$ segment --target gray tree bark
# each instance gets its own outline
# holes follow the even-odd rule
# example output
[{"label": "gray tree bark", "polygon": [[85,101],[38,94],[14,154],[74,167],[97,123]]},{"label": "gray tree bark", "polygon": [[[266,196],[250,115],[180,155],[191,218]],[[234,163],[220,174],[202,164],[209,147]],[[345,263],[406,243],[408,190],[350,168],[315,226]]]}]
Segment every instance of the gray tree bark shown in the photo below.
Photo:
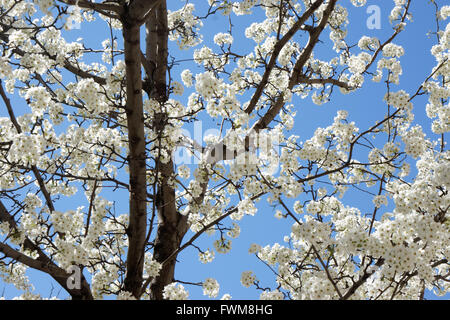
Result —
[{"label": "gray tree bark", "polygon": [[[188,229],[186,217],[178,213],[175,200],[175,190],[167,181],[174,176],[174,165],[171,159],[168,163],[163,163],[160,159],[156,159],[155,168],[157,177],[159,177],[157,185],[157,193],[154,198],[155,198],[158,215],[157,235],[154,244],[154,259],[163,265],[159,275],[150,283],[151,298],[159,300],[163,299],[163,290],[165,286],[173,281],[175,269],[176,256],[171,257],[170,261],[165,261],[169,256],[179,248],[182,239]],[[151,88],[149,88],[149,97],[158,101],[162,105],[168,100],[167,85],[168,28],[167,21],[167,12],[166,1],[164,0],[153,10],[146,23],[146,57],[151,67],[150,74],[147,75]],[[154,129],[160,136],[166,125],[167,116],[162,109],[161,113],[154,122]]]},{"label": "gray tree bark", "polygon": [[127,233],[129,240],[129,244],[127,256],[127,272],[125,280],[125,290],[130,292],[137,296],[140,294],[143,277],[144,251],[146,237],[147,223],[147,201],[145,136],[144,127],[144,121],[142,94],[142,81],[140,49],[140,25],[129,17],[125,21],[123,28],[123,32],[125,53],[126,75],[127,80],[126,85],[127,97],[126,110],[128,133],[129,155],[129,183],[130,187],[129,210],[130,219]]}]

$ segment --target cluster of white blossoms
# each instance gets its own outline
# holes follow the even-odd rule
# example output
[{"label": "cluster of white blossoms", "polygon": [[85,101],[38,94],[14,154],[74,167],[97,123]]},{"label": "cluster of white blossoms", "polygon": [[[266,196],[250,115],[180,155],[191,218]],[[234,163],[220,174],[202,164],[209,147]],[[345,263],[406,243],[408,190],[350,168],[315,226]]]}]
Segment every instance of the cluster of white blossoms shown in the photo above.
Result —
[{"label": "cluster of white blossoms", "polygon": [[118,44],[116,40],[113,40],[112,46],[111,44],[111,40],[109,39],[107,39],[102,42],[102,46],[104,51],[102,55],[102,60],[103,62],[111,64],[113,60],[114,51],[117,51],[118,47]]},{"label": "cluster of white blossoms", "polygon": [[245,31],[245,36],[248,38],[253,39],[256,43],[260,43],[265,39],[267,35],[270,31],[269,26],[265,24],[253,22]]},{"label": "cluster of white blossoms", "polygon": [[181,74],[181,78],[183,82],[183,84],[187,87],[191,87],[193,83],[193,80],[192,73],[189,69],[185,69]]},{"label": "cluster of white blossoms", "polygon": [[163,296],[164,299],[169,300],[187,300],[189,296],[189,293],[187,292],[182,284],[172,283],[164,287]]},{"label": "cluster of white blossoms", "polygon": [[22,264],[16,264],[8,266],[1,264],[0,267],[0,276],[2,280],[6,283],[14,284],[14,285],[18,290],[22,290],[29,294],[33,290],[33,286],[30,283],[29,277],[26,275],[27,267]]},{"label": "cluster of white blossoms", "polygon": [[414,158],[417,158],[424,153],[427,149],[431,147],[431,142],[425,139],[425,135],[422,130],[422,127],[416,125],[402,134],[402,140],[405,145],[405,149],[404,149],[406,153]]},{"label": "cluster of white blossoms", "polygon": [[205,263],[209,263],[212,262],[215,256],[215,252],[209,249],[204,252],[200,252],[199,255],[199,261],[205,264]]},{"label": "cluster of white blossoms", "polygon": [[75,93],[77,97],[83,100],[91,115],[92,114],[99,114],[103,112],[107,111],[107,104],[103,103],[103,99],[100,99],[100,95],[98,94],[100,90],[100,86],[91,79],[84,79],[80,81],[76,85]]},{"label": "cluster of white blossoms", "polygon": [[287,66],[291,60],[292,55],[299,52],[299,50],[298,45],[294,42],[288,42],[281,50],[279,55],[278,58],[278,62],[283,66]]},{"label": "cluster of white blossoms", "polygon": [[[117,277],[118,269],[117,262],[120,260],[119,259],[108,259],[105,264],[105,266],[99,270],[95,271],[91,270],[90,272],[93,274],[91,287],[92,293],[95,299],[102,299],[105,293],[110,290],[114,291],[118,291],[117,282]],[[130,297],[127,293],[125,296]]]},{"label": "cluster of white blossoms", "polygon": [[7,58],[5,57],[0,57],[0,76],[3,78],[7,78],[11,77],[12,73],[12,68]]},{"label": "cluster of white blossoms", "polygon": [[35,1],[43,12],[47,12],[50,7],[54,4],[54,0],[35,0]]},{"label": "cluster of white blossoms", "polygon": [[226,44],[231,44],[233,43],[233,39],[232,34],[220,32],[222,33],[217,33],[214,37],[214,43],[218,44],[216,45],[222,46]]},{"label": "cluster of white blossoms", "polygon": [[257,209],[254,204],[252,200],[247,198],[239,202],[238,208],[236,212],[230,215],[231,219],[236,220],[241,220],[246,214],[249,215],[255,215],[257,211]]},{"label": "cluster of white blossoms", "polygon": [[184,92],[184,88],[180,82],[175,81],[173,82],[172,83],[172,90],[173,94],[181,96],[183,93]]},{"label": "cluster of white blossoms", "polygon": [[221,82],[221,80],[216,78],[212,72],[206,72],[201,74],[197,74],[195,78],[195,88],[198,93],[202,95],[205,99],[209,99],[213,97],[214,95],[219,93]]},{"label": "cluster of white blossoms", "polygon": [[47,66],[51,65],[49,59],[44,56],[40,54],[34,53],[30,53],[32,54],[26,53],[28,54],[24,54],[21,58],[21,65],[33,72],[35,72],[40,75],[44,74],[47,70]]},{"label": "cluster of white blossoms", "polygon": [[284,300],[284,297],[283,293],[277,290],[273,290],[275,291],[263,291],[260,295],[260,300]]},{"label": "cluster of white blossoms", "polygon": [[8,154],[8,159],[13,163],[28,165],[34,165],[38,163],[42,154],[46,147],[46,142],[42,135],[21,133],[14,135],[13,142],[11,146],[10,152]]},{"label": "cluster of white blossoms", "polygon": [[19,30],[15,30],[10,34],[9,39],[9,40],[11,44],[22,45],[29,39],[29,34],[26,33],[26,32]]},{"label": "cluster of white blossoms", "polygon": [[395,58],[392,58],[388,59],[380,59],[377,64],[377,71],[376,75],[372,78],[373,81],[378,82],[382,79],[383,73],[383,69],[386,69],[391,72],[390,75],[390,80],[395,84],[399,84],[399,77],[403,72],[403,70],[399,61]]},{"label": "cluster of white blossoms", "polygon": [[120,291],[118,295],[117,296],[117,300],[136,300],[136,299],[131,292],[125,291]]},{"label": "cluster of white blossoms", "polygon": [[245,287],[249,287],[254,284],[255,280],[256,282],[256,277],[253,273],[252,271],[244,271],[246,272],[242,272],[241,277],[241,284]]},{"label": "cluster of white blossoms", "polygon": [[212,49],[206,46],[204,46],[200,49],[196,49],[193,56],[194,60],[197,64],[202,65],[204,66],[206,70],[210,71],[215,70],[219,70],[224,67],[225,63],[226,65],[226,60],[225,56],[222,56],[218,54],[215,54]]},{"label": "cluster of white blossoms", "polygon": [[360,6],[364,6],[366,4],[367,0],[351,0],[351,3],[355,6],[359,7]]},{"label": "cluster of white blossoms", "polygon": [[203,294],[208,296],[211,298],[216,298],[218,295],[220,287],[218,281],[212,278],[206,278],[202,285],[203,290]]},{"label": "cluster of white blossoms", "polygon": [[[84,214],[81,210],[73,211],[72,210],[64,213],[59,211],[55,211],[51,213],[51,220],[53,224],[55,231],[62,233],[69,233],[73,235],[79,233],[83,226],[83,218]],[[70,220],[70,224],[66,223]]]},{"label": "cluster of white blossoms", "polygon": [[349,60],[348,65],[351,72],[356,74],[360,74],[365,71],[366,66],[369,61],[370,63],[371,57],[368,53],[364,52],[363,52],[356,56],[352,56]]},{"label": "cluster of white blossoms", "polygon": [[[392,25],[394,22],[401,21],[404,8],[407,2],[407,0],[393,0],[393,1],[395,5],[391,11],[389,16],[389,20]],[[405,24],[404,22],[400,22],[399,24],[394,27],[396,28],[403,28]],[[409,20],[411,20],[411,16],[409,15],[405,17]]]},{"label": "cluster of white blossoms", "polygon": [[153,255],[150,253],[146,253],[144,263],[144,269],[148,277],[154,277],[158,276],[159,273],[162,266],[160,263],[153,259]]},{"label": "cluster of white blossoms", "polygon": [[178,46],[182,49],[187,49],[194,46],[198,45],[202,40],[201,35],[197,34],[203,25],[202,21],[193,14],[195,7],[193,3],[186,3],[181,9],[174,11],[168,11],[168,26],[171,31],[169,35],[169,39],[173,41],[177,41]]},{"label": "cluster of white blossoms", "polygon": [[231,300],[231,298],[232,298],[230,294],[224,294],[221,298],[220,300]]},{"label": "cluster of white blossoms", "polygon": [[405,51],[404,51],[403,47],[400,46],[392,43],[389,43],[384,46],[382,51],[384,56],[393,58],[396,57],[398,58],[404,55]]},{"label": "cluster of white blossoms", "polygon": [[231,240],[227,239],[222,239],[222,238],[214,241],[213,244],[215,249],[218,253],[225,254],[230,252],[232,248],[232,244]]},{"label": "cluster of white blossoms", "polygon": [[51,97],[49,92],[43,87],[33,87],[29,89],[28,89],[25,95],[26,100],[27,99],[31,99],[32,101],[30,104],[31,108],[32,106],[33,114],[37,116],[42,116],[49,104],[51,100]]},{"label": "cluster of white blossoms", "polygon": [[233,2],[233,12],[237,15],[244,15],[253,13],[251,11],[251,9],[260,1],[256,0],[244,0],[242,1],[237,1]]},{"label": "cluster of white blossoms", "polygon": [[442,20],[446,20],[450,15],[450,7],[449,5],[445,5],[447,6],[444,6],[440,9],[439,14],[439,19]]},{"label": "cluster of white blossoms", "polygon": [[401,109],[405,109],[409,110],[412,109],[412,104],[410,101],[410,95],[403,90],[401,90],[397,92],[390,92],[384,96],[387,103],[392,105],[397,108]]},{"label": "cluster of white blossoms", "polygon": [[288,248],[283,247],[278,244],[279,243],[276,243],[272,246],[266,246],[262,248],[260,248],[257,252],[259,258],[265,261],[270,265],[274,265],[277,263],[283,264],[288,263],[292,260],[293,256],[292,257],[293,251]]},{"label": "cluster of white blossoms", "polygon": [[[340,110],[334,119],[334,123],[326,128],[317,128],[312,138],[305,141],[301,149],[291,154],[294,156],[298,156],[299,158],[314,161],[320,161],[324,167],[334,168],[339,164],[339,160],[345,161],[348,155],[343,151],[347,151],[353,139],[357,134],[359,130],[356,126],[354,122],[350,122],[346,121],[347,113],[345,110]],[[326,146],[327,140],[331,137],[337,143],[336,147],[330,150]]]},{"label": "cluster of white blossoms", "polygon": [[[448,100],[450,96],[450,87],[449,83],[450,65],[449,61],[450,53],[450,22],[446,26],[445,30],[441,30],[438,34],[439,38],[439,43],[432,47],[431,52],[436,59],[436,64],[432,80],[425,83],[424,88],[429,95],[429,102],[426,107],[427,115],[430,118],[438,118],[432,122],[432,131],[437,134],[442,134],[449,131],[450,122],[448,121],[450,110]],[[441,14],[442,17],[448,18],[449,14]],[[441,11],[449,11],[448,6],[446,10],[444,7]],[[439,77],[443,77],[441,81],[437,81]]]},{"label": "cluster of white blossoms", "polygon": [[179,176],[183,179],[188,179],[190,176],[190,168],[186,165],[181,165],[180,167],[179,165],[177,172]]},{"label": "cluster of white blossoms", "polygon": [[362,50],[375,50],[379,48],[380,44],[380,42],[378,38],[374,37],[362,36],[358,42],[358,47]]},{"label": "cluster of white blossoms", "polygon": [[426,110],[428,118],[438,118],[432,122],[432,131],[437,134],[441,134],[450,131],[450,124],[447,120],[449,116],[450,108],[447,102],[447,106],[442,102],[450,97],[450,89],[441,87],[438,83],[434,82],[429,82],[425,84],[425,89],[430,93],[429,102],[426,106]]},{"label": "cluster of white blossoms", "polygon": [[387,197],[384,195],[378,195],[373,198],[373,202],[376,208],[380,208],[383,205],[387,206],[388,202]]}]

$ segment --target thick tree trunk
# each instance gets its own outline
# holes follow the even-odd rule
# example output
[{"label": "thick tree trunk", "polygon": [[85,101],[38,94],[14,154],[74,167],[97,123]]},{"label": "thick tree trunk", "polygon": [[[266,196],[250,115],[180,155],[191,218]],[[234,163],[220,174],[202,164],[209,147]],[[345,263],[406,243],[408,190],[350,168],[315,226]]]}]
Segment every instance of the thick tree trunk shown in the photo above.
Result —
[{"label": "thick tree trunk", "polygon": [[159,187],[157,196],[158,200],[158,220],[157,235],[155,240],[154,253],[155,260],[161,263],[165,262],[158,276],[150,284],[151,295],[152,299],[160,300],[163,299],[163,290],[165,286],[171,283],[174,279],[176,256],[173,256],[170,261],[165,261],[172,253],[178,249],[183,238],[187,230],[187,218],[177,212],[175,204],[175,191],[167,182],[168,178],[173,174],[173,164],[171,160],[169,163],[161,165],[161,171],[162,181]]},{"label": "thick tree trunk", "polygon": [[[163,290],[165,286],[173,281],[175,269],[176,256],[169,261],[165,261],[179,246],[183,237],[187,230],[187,218],[181,215],[177,212],[175,199],[175,189],[169,185],[168,181],[174,174],[174,165],[172,161],[164,163],[157,159],[155,165],[159,182],[157,186],[158,190],[155,196],[156,205],[158,212],[158,220],[157,233],[154,245],[154,259],[161,263],[165,262],[162,267],[159,276],[154,278],[150,285],[151,298],[159,300],[163,299]],[[158,101],[162,104],[166,102],[168,98],[166,73],[167,75],[168,37],[167,14],[166,1],[161,1],[158,7],[155,8],[146,22],[146,57],[152,67],[151,73],[147,75],[147,82],[150,86],[147,91],[150,97]],[[167,115],[161,114],[158,119],[154,119],[154,130],[161,135],[166,124]]]},{"label": "thick tree trunk", "polygon": [[129,213],[130,217],[129,222],[129,226],[127,231],[129,242],[127,258],[127,272],[125,280],[125,290],[130,292],[137,297],[140,293],[143,279],[144,250],[146,237],[147,225],[147,220],[146,199],[147,195],[146,176],[146,160],[143,107],[142,94],[142,82],[140,50],[140,29],[139,24],[131,22],[123,25],[127,87],[126,85],[127,96],[126,109],[129,145],[129,166],[130,184]]}]

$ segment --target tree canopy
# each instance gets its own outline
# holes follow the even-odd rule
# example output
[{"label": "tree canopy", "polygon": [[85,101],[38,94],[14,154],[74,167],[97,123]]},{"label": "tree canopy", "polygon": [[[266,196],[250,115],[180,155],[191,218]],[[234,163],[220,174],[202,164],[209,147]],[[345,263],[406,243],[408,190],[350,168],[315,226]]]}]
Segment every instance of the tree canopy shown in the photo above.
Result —
[{"label": "tree canopy", "polygon": [[[200,281],[176,274],[180,254],[188,248],[196,250],[198,263],[210,264],[218,254],[230,253],[244,217],[259,215],[261,210],[276,211],[265,223],[277,218],[290,221],[282,244],[251,244],[247,251],[255,256],[255,264],[265,264],[273,275],[275,286],[266,287],[252,270],[242,270],[240,284],[260,290],[260,299],[423,299],[428,291],[442,296],[450,290],[450,230],[449,209],[450,161],[445,138],[450,126],[450,23],[450,6],[430,0],[434,29],[428,33],[434,44],[422,54],[435,56],[435,64],[414,89],[402,87],[404,47],[397,41],[413,21],[412,0],[383,1],[383,6],[389,7],[386,39],[368,35],[355,39],[348,11],[357,7],[367,19],[367,29],[379,28],[381,11],[364,0],[241,0],[176,1],[156,0],[0,0],[0,276],[3,282],[15,285],[22,299],[43,299],[25,272],[32,268],[53,278],[72,299],[188,299],[190,285],[201,286],[205,297],[230,299],[234,293],[219,294],[220,283],[209,275]],[[323,127],[317,125],[311,137],[298,136],[298,129],[306,125],[302,112],[305,104],[324,105],[338,95],[349,97],[366,87],[384,91],[373,104],[385,114],[361,127],[347,110],[338,110],[332,122]],[[205,25],[211,26],[210,22],[228,26],[214,31],[210,41],[203,36]],[[358,194],[370,195],[369,211],[359,208]],[[426,109],[426,120],[415,122],[416,109]],[[209,130],[207,135],[192,133],[200,122]],[[240,17],[247,17],[246,24],[234,22]],[[427,103],[414,103],[426,95]]]}]

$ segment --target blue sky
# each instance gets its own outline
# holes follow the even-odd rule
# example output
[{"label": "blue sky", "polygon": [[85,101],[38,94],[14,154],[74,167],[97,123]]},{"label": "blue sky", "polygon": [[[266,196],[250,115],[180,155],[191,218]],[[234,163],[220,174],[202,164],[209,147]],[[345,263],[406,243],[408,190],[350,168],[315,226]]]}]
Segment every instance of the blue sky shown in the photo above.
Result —
[{"label": "blue sky", "polygon": [[[250,244],[257,243],[263,246],[277,242],[283,245],[283,236],[289,234],[292,222],[288,220],[278,220],[273,217],[275,211],[263,198],[258,205],[259,211],[254,217],[246,216],[241,222],[241,235],[233,241],[233,248],[229,254],[223,255],[216,253],[216,258],[212,263],[204,265],[198,261],[197,250],[191,247],[182,252],[177,259],[181,262],[176,267],[176,279],[193,282],[199,282],[209,277],[217,279],[221,286],[219,298],[226,293],[230,293],[233,299],[258,299],[260,292],[253,288],[245,288],[239,283],[242,271],[253,270],[264,287],[274,287],[274,277],[270,270],[253,256],[248,254]],[[367,80],[363,88],[352,94],[344,95],[335,90],[331,102],[317,107],[310,98],[295,101],[295,107],[297,111],[296,124],[292,134],[297,134],[304,140],[309,139],[317,127],[326,127],[332,123],[337,110],[345,109],[349,111],[349,120],[354,122],[362,130],[372,125],[376,119],[382,119],[386,111],[385,105],[382,100],[386,91],[384,82],[376,83]],[[401,58],[403,70],[399,86],[393,86],[394,91],[402,89],[412,94],[425,79],[435,64],[435,60],[429,51],[436,38],[427,36],[428,31],[435,30],[434,7],[426,1],[412,1],[411,10],[414,19],[407,26],[405,31],[398,36],[394,42],[405,47],[405,55]],[[392,34],[392,28],[387,18],[393,6],[393,1],[368,1],[368,5],[375,4],[380,6],[382,16],[381,29],[367,29],[366,21],[369,16],[366,12],[366,7],[353,8],[348,0],[341,3],[349,8],[349,28],[348,42],[355,44],[362,35],[379,37],[383,41]],[[234,51],[244,54],[252,51],[252,44],[241,32],[253,22],[263,20],[263,15],[255,9],[255,16],[232,16],[235,42],[233,45]],[[106,23],[98,21],[87,26],[82,25],[80,30],[69,31],[69,37],[74,40],[80,36],[84,38],[88,46],[99,48],[109,30],[105,28]],[[204,39],[203,45],[213,46],[212,39],[217,32],[226,32],[229,22],[221,16],[205,22],[202,32]],[[47,276],[37,272],[29,271],[36,288],[44,297],[49,295],[53,285],[53,296],[59,291],[58,285]],[[427,97],[422,95],[414,100],[415,122],[423,125],[424,131],[430,136],[435,138],[430,129],[431,121],[426,117],[425,108]],[[372,198],[361,193],[351,193],[344,198],[344,203],[364,210],[372,210]],[[193,74],[203,71],[191,62],[183,62],[173,70],[172,75],[176,81],[181,70],[191,67]],[[194,50],[179,51],[174,44],[170,46],[176,60],[190,59]],[[211,248],[216,237],[202,236],[196,244],[204,249]],[[201,288],[194,286],[185,286],[190,292],[190,299],[204,299]],[[317,57],[325,60],[331,51],[326,42],[322,45],[318,45]],[[118,212],[126,212],[127,208],[126,194],[119,197],[115,196]],[[16,295],[17,291],[10,285],[5,285],[0,282],[0,296],[3,289],[7,298]],[[192,1],[200,12],[206,9],[206,1]],[[59,210],[72,208],[73,201],[60,202]],[[216,126],[205,117],[202,124],[204,129]],[[170,4],[178,8],[185,2],[169,1]],[[17,104],[24,106],[24,102],[14,98]],[[61,289],[60,299],[68,295]],[[321,36],[325,40],[328,35],[328,30]],[[0,108],[0,116],[5,116],[4,110]],[[189,239],[192,234],[188,233],[185,239]],[[188,96],[189,90],[184,96]],[[391,208],[382,207],[386,210]]]}]

